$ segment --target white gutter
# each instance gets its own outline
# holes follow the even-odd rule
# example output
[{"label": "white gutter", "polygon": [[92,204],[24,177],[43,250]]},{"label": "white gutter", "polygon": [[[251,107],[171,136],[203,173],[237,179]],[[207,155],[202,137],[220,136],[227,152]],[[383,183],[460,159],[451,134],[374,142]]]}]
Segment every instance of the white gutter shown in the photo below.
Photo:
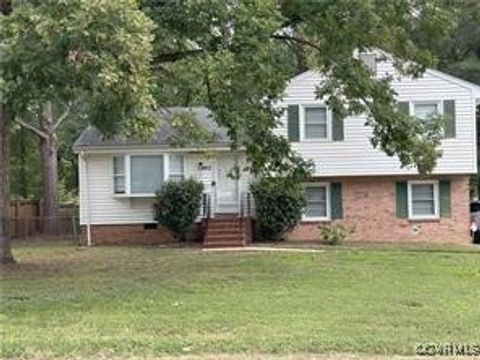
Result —
[{"label": "white gutter", "polygon": [[81,160],[82,158],[84,177],[84,182],[85,194],[83,197],[86,215],[85,213],[86,220],[87,234],[87,245],[88,247],[92,246],[91,231],[90,207],[89,194],[90,194],[88,180],[88,166],[87,155],[83,150],[80,153]]},{"label": "white gutter", "polygon": [[[72,148],[76,154],[77,153],[108,154],[133,153],[142,153],[160,154],[174,152],[174,153],[183,152],[200,152],[198,153],[213,151],[231,151],[231,147],[229,145],[221,146],[189,147],[174,147],[166,145],[121,145],[117,146],[81,146]],[[242,146],[240,149],[244,149]]]}]

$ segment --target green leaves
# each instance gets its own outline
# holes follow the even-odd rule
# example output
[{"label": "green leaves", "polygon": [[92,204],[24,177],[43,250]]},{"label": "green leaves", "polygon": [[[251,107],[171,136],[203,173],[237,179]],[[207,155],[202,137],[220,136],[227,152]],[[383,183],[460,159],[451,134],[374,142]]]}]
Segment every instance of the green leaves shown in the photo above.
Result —
[{"label": "green leaves", "polygon": [[390,79],[379,80],[358,60],[352,56],[357,50],[382,49],[396,57],[395,66],[400,74],[419,76],[426,67],[434,65],[434,58],[430,52],[417,46],[413,35],[415,28],[437,37],[444,37],[454,19],[450,16],[450,8],[433,0],[357,1],[353,7],[350,0],[322,1],[216,1],[212,0],[182,1],[142,0],[141,9],[155,21],[155,62],[157,81],[156,99],[164,105],[207,105],[213,112],[218,123],[226,128],[233,141],[233,148],[245,147],[254,173],[267,176],[271,173],[309,174],[309,166],[280,139],[270,133],[278,124],[280,112],[275,106],[285,90],[285,83],[298,71],[306,68],[317,69],[328,76],[328,80],[318,91],[318,96],[324,98],[341,118],[349,114],[365,113],[369,116],[368,124],[374,128],[373,144],[392,156],[399,156],[403,166],[416,166],[422,172],[432,171],[437,156],[435,135],[431,132],[423,133],[420,127],[412,125],[414,121],[397,114],[395,96],[390,86]]},{"label": "green leaves", "polygon": [[265,177],[251,185],[251,191],[255,199],[255,207],[257,218],[259,222],[259,228],[262,239],[267,240],[279,240],[288,231],[294,228],[301,219],[304,207],[306,206],[305,191],[302,184],[295,179],[282,177],[269,178]]},{"label": "green leaves", "polygon": [[317,93],[318,97],[327,99],[327,103],[337,112],[344,115],[351,114],[367,114],[366,125],[371,126],[373,130],[372,145],[381,149],[389,156],[397,156],[403,167],[415,166],[420,174],[425,175],[434,169],[438,158],[441,154],[438,148],[441,142],[443,125],[442,119],[433,119],[429,124],[423,123],[399,110],[395,94],[390,85],[391,78],[373,78],[367,68],[357,59],[350,57],[331,65],[329,75],[325,83],[318,88]]},{"label": "green leaves", "polygon": [[65,1],[46,0],[41,2],[31,1],[16,7],[10,16],[0,17],[0,70],[2,102],[7,103],[19,113],[33,104],[42,104],[49,101],[65,104],[79,100],[88,105],[85,109],[88,119],[102,131],[110,134],[123,130],[135,135],[151,131],[150,108],[153,104],[150,62],[152,57],[153,23],[128,0],[111,1],[105,0],[88,0]]},{"label": "green leaves", "polygon": [[341,117],[350,114],[366,113],[374,130],[373,144],[392,156],[397,155],[404,166],[416,166],[422,172],[431,171],[437,157],[435,134],[414,126],[412,120],[397,113],[395,98],[388,79],[376,79],[363,64],[352,56],[358,50],[381,48],[398,59],[395,64],[399,73],[417,76],[435,61],[432,54],[416,45],[415,31],[436,36],[445,36],[453,20],[449,13],[451,9],[432,0],[357,1],[354,7],[349,0],[323,1],[284,1],[262,0],[244,1],[228,0],[174,1],[152,0],[80,0],[70,1],[47,0],[27,2],[16,8],[10,17],[0,17],[0,95],[3,103],[8,103],[19,112],[33,103],[41,104],[47,101],[65,103],[80,99],[87,105],[86,110],[89,120],[106,134],[123,132],[130,136],[149,134],[156,127],[150,111],[156,102],[161,106],[207,105],[213,112],[218,124],[225,127],[233,141],[232,149],[245,148],[255,174],[266,175],[272,173],[298,176],[308,174],[311,167],[290,149],[288,142],[272,134],[281,113],[276,106],[281,98],[288,80],[301,68],[319,69],[329,77],[318,92]]},{"label": "green leaves", "polygon": [[170,230],[181,240],[185,240],[188,230],[194,223],[200,212],[201,201],[203,189],[203,184],[193,179],[189,179],[178,182],[170,181],[166,182],[158,192],[154,205],[155,219],[159,224],[164,226]]},{"label": "green leaves", "polygon": [[213,134],[195,118],[194,114],[187,112],[179,112],[174,114],[169,122],[174,132],[171,137],[170,140],[173,146],[180,146],[178,147],[187,146],[200,145],[215,142],[215,134]]}]

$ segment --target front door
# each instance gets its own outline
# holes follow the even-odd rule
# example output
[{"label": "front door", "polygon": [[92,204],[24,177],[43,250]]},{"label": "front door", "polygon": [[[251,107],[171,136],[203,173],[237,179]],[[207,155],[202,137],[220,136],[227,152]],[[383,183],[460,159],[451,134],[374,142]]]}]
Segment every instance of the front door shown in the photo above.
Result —
[{"label": "front door", "polygon": [[228,175],[235,166],[235,157],[232,155],[220,155],[217,159],[217,208],[216,213],[238,213],[239,209],[238,181],[228,176]]}]

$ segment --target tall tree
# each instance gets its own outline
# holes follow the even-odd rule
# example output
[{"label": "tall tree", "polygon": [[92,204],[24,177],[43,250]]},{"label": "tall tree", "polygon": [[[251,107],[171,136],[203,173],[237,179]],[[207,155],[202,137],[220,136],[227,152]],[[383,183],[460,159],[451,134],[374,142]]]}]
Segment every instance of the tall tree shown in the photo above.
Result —
[{"label": "tall tree", "polygon": [[[439,39],[433,36],[423,28],[418,29],[414,29],[414,36],[420,45],[429,49],[435,54],[438,60],[437,66],[440,70],[468,81],[480,85],[480,1],[469,1],[455,2],[452,11],[456,20],[448,37]],[[471,177],[471,189],[472,197],[478,197],[480,193],[480,174]],[[477,130],[480,125],[480,104],[477,108]],[[477,140],[477,147],[480,148],[480,140]],[[480,164],[480,155],[479,157],[479,166]]]},{"label": "tall tree", "polygon": [[213,111],[217,122],[227,128],[235,147],[245,147],[254,172],[266,175],[282,172],[295,176],[304,176],[308,171],[308,165],[293,152],[285,139],[274,135],[271,130],[278,124],[280,112],[275,108],[288,80],[298,69],[307,68],[318,70],[327,75],[328,81],[317,90],[339,114],[365,113],[369,115],[367,124],[373,127],[372,144],[392,156],[397,155],[403,166],[416,166],[421,173],[427,173],[433,168],[440,153],[437,148],[440,142],[437,126],[429,130],[413,119],[400,113],[396,108],[395,94],[390,87],[390,79],[376,79],[365,65],[352,55],[359,50],[381,48],[396,58],[395,66],[400,74],[419,76],[426,66],[431,66],[434,60],[430,51],[416,47],[413,29],[420,28],[428,29],[435,37],[445,36],[453,20],[443,2],[435,0],[399,0],[388,2],[381,0],[358,0],[353,3],[349,0],[305,1],[244,1],[228,0],[219,2],[214,0],[184,1],[141,0],[141,9],[156,22],[155,54],[154,61],[159,89],[168,89],[159,95],[194,93],[193,99],[204,99]]},{"label": "tall tree", "polygon": [[39,175],[41,171],[40,167],[39,148],[39,144],[36,136],[32,136],[30,132],[22,127],[18,126],[14,123],[10,130],[11,131],[10,140],[10,160],[11,196],[24,199],[38,199],[41,195],[39,185],[41,180]]},{"label": "tall tree", "polygon": [[[135,7],[135,1],[84,0],[68,1],[44,0],[27,2],[15,8],[10,16],[0,16],[0,96],[1,110],[0,143],[3,152],[0,161],[0,192],[1,218],[6,219],[8,215],[4,204],[8,204],[8,169],[7,144],[9,127],[13,119],[17,119],[28,110],[37,109],[40,120],[42,134],[54,134],[56,118],[53,105],[67,106],[73,103],[82,103],[88,120],[105,134],[122,132],[128,135],[145,135],[152,131],[155,125],[149,113],[152,103],[150,61],[151,63],[153,25],[149,19]],[[48,137],[43,139],[46,143],[44,156],[45,167],[51,176],[56,176],[56,139]],[[2,224],[0,261],[5,262],[13,260],[9,245],[8,227]]]},{"label": "tall tree", "polygon": [[453,25],[447,37],[439,38],[432,35],[432,31],[424,27],[413,29],[413,35],[419,45],[431,50],[436,57],[438,62],[437,67],[441,70],[453,75],[475,83],[480,84],[480,2],[476,1],[464,1],[460,2],[455,2],[451,8],[451,12],[454,20]]},{"label": "tall tree", "polygon": [[[4,101],[0,101],[0,264],[5,263],[11,263],[15,262],[10,246],[10,229],[9,213],[10,197],[9,168],[9,128],[11,120],[11,114],[7,105]],[[12,10],[11,1],[7,0],[0,0],[0,16],[4,17],[9,16]],[[0,83],[2,80],[0,76]]]},{"label": "tall tree", "polygon": [[[43,109],[34,109],[28,120],[24,117],[17,117],[14,121],[24,129],[30,130],[38,139],[40,146],[41,181],[42,189],[41,213],[44,220],[42,224],[44,234],[51,235],[55,235],[58,215],[59,183],[58,180],[58,134],[71,115],[74,105],[67,106],[63,112],[57,116],[51,101],[48,101],[43,105]],[[31,108],[30,111],[25,111],[24,115],[32,112]]]}]

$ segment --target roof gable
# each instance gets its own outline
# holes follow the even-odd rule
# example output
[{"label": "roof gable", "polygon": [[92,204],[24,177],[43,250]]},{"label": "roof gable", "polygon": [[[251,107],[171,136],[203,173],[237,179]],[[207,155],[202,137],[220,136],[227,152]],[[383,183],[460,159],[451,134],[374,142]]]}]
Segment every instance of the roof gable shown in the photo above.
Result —
[{"label": "roof gable", "polygon": [[448,74],[440,71],[438,70],[431,69],[427,69],[426,72],[433,76],[434,76],[441,79],[463,87],[472,91],[474,95],[474,97],[480,97],[480,86],[478,85]]}]

